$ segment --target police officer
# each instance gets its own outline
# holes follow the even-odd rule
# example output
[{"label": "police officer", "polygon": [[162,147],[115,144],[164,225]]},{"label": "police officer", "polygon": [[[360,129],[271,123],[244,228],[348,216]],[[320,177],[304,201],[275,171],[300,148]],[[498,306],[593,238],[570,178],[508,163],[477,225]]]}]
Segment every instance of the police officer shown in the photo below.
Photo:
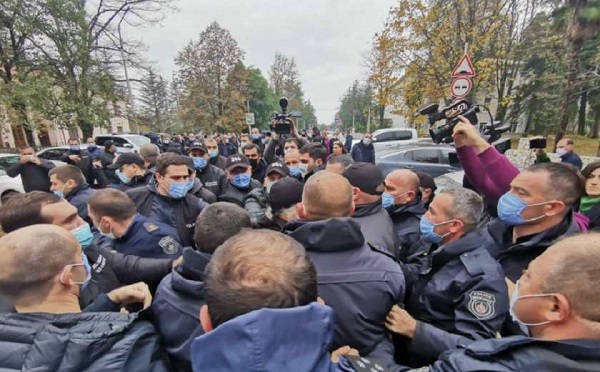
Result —
[{"label": "police officer", "polygon": [[109,247],[123,254],[151,258],[175,258],[182,254],[182,246],[176,230],[172,227],[162,223],[152,221],[146,217],[136,213],[135,204],[121,191],[113,189],[104,189],[97,192],[89,201],[89,216],[103,238],[96,238],[101,246],[113,245]]},{"label": "police officer", "polygon": [[144,160],[141,156],[136,153],[124,153],[119,156],[114,163],[108,166],[107,169],[111,169],[115,170],[115,174],[119,179],[121,183],[118,188],[124,192],[130,189],[138,187],[145,186],[150,183],[154,176],[151,172],[147,170]]},{"label": "police officer", "polygon": [[210,157],[208,150],[203,144],[196,142],[191,147],[188,154],[193,160],[197,178],[201,181],[204,187],[218,197],[223,193],[228,181],[224,171],[216,166],[209,163]]},{"label": "police officer", "polygon": [[228,182],[224,191],[218,198],[218,201],[231,202],[243,207],[246,199],[252,190],[262,188],[262,184],[256,180],[251,178],[252,172],[252,168],[248,159],[248,158],[243,155],[232,155],[227,158],[226,165],[226,171]]},{"label": "police officer", "polygon": [[394,338],[397,356],[409,357],[403,361],[413,367],[420,367],[436,361],[442,352],[478,340],[495,337],[508,313],[508,292],[501,267],[490,255],[476,230],[483,208],[482,198],[470,189],[447,190],[436,196],[426,214],[422,217],[420,225],[422,236],[421,245],[415,257],[409,257],[410,264],[404,266],[408,289],[404,309],[395,306],[387,317],[386,327],[396,334]]}]

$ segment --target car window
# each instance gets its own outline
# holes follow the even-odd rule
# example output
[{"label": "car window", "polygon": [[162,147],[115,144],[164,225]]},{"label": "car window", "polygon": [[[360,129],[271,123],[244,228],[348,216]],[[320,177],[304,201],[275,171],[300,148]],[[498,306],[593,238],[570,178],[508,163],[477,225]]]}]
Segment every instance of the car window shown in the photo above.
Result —
[{"label": "car window", "polygon": [[390,141],[394,140],[394,133],[392,132],[383,132],[378,134],[377,133],[376,138],[377,142],[381,142]]},{"label": "car window", "polygon": [[401,131],[396,131],[392,132],[394,136],[394,140],[409,140],[413,139],[413,135],[411,131],[399,130]]},{"label": "car window", "polygon": [[129,142],[122,138],[118,137],[113,137],[112,140],[114,143],[116,147],[123,147],[123,145],[129,143]]},{"label": "car window", "polygon": [[446,164],[450,164],[449,154],[452,153],[456,153],[456,151],[448,149],[444,149],[440,151],[442,151],[442,154],[441,163]]},{"label": "car window", "polygon": [[101,137],[99,136],[95,138],[95,142],[98,146],[103,147],[105,146],[105,142],[111,139],[109,138],[111,137]]},{"label": "car window", "polygon": [[140,147],[145,144],[147,144],[151,142],[149,138],[144,136],[138,135],[132,135],[125,137],[134,144]]},{"label": "car window", "polygon": [[0,170],[6,171],[8,168],[15,164],[19,162],[20,158],[19,156],[8,156],[6,157],[0,157]]},{"label": "car window", "polygon": [[49,149],[39,154],[38,157],[48,160],[60,160],[60,157],[67,152],[68,149]]},{"label": "car window", "polygon": [[439,155],[437,149],[419,149],[410,151],[410,155],[412,160],[416,162],[427,163],[439,163]]}]

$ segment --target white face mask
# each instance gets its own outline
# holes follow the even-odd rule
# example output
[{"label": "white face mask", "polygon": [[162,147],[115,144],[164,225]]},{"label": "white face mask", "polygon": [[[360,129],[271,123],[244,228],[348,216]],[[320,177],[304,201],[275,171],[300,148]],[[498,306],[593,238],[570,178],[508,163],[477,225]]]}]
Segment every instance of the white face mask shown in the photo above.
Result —
[{"label": "white face mask", "polygon": [[558,156],[562,156],[566,154],[567,152],[568,151],[564,148],[557,148],[556,153]]},{"label": "white face mask", "polygon": [[308,164],[299,163],[298,167],[302,173],[302,175],[305,175],[308,171]]},{"label": "white face mask", "polygon": [[509,312],[513,321],[519,325],[521,329],[525,334],[529,335],[529,329],[528,327],[544,325],[550,323],[550,321],[546,321],[535,323],[526,323],[520,320],[515,310],[515,306],[518,300],[523,299],[530,298],[552,296],[556,293],[540,294],[522,295],[521,297],[519,294],[519,279],[515,284],[515,288],[511,296],[510,301],[509,308]]}]

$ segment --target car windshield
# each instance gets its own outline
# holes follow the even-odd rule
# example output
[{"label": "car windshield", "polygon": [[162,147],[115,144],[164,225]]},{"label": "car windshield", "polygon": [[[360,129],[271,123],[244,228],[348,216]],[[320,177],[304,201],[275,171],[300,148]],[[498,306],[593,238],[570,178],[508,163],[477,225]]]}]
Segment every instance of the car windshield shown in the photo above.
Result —
[{"label": "car windshield", "polygon": [[8,156],[4,156],[0,157],[0,170],[5,171],[13,165],[19,162],[21,156],[17,155],[10,155]]},{"label": "car windshield", "polygon": [[136,145],[140,147],[145,144],[147,144],[151,142],[150,139],[144,136],[138,135],[129,135],[127,136],[122,136],[125,138],[129,140],[135,144]]}]

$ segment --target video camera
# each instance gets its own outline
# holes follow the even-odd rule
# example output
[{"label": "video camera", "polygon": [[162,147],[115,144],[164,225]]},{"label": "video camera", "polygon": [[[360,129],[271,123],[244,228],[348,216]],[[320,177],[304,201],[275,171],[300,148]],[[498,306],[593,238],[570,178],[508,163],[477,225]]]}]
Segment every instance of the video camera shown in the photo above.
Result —
[{"label": "video camera", "polygon": [[274,132],[281,135],[285,135],[290,134],[291,130],[291,120],[289,119],[291,115],[287,113],[287,108],[289,102],[287,98],[283,97],[278,101],[282,111],[281,113],[274,113],[273,120],[272,124],[270,125],[270,129]]},{"label": "video camera", "polygon": [[[477,113],[480,111],[478,105],[471,105],[471,103],[465,100],[461,100],[439,111],[439,104],[433,104],[423,108],[418,111],[418,114],[428,116],[430,126],[429,133],[434,143],[451,143],[454,127],[458,124],[459,120],[458,116],[461,115],[468,119],[473,125],[478,123]],[[432,126],[437,122],[445,119],[444,123],[435,127]]]}]

